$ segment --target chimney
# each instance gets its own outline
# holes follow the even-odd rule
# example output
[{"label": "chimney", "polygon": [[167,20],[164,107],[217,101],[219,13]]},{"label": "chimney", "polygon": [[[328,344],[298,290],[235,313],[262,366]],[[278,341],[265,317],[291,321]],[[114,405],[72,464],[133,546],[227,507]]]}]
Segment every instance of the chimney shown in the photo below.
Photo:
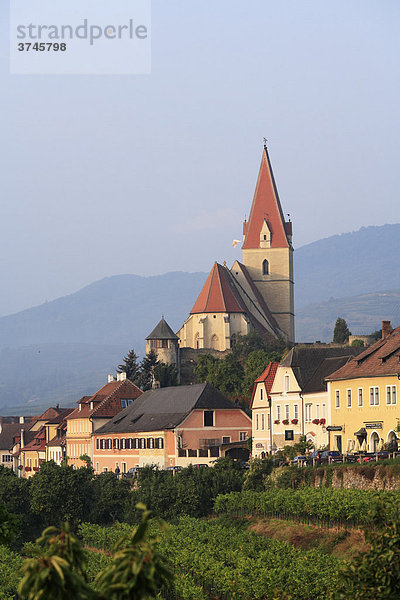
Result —
[{"label": "chimney", "polygon": [[127,376],[126,378],[126,372],[122,372],[117,374],[117,381],[122,381],[126,380]]},{"label": "chimney", "polygon": [[108,377],[108,383],[113,382],[114,380],[114,376],[111,374],[109,374]]},{"label": "chimney", "polygon": [[385,339],[391,332],[391,321],[382,321],[382,339]]},{"label": "chimney", "polygon": [[22,424],[25,422],[24,416],[20,416],[19,419],[19,423]]},{"label": "chimney", "polygon": [[25,445],[24,440],[24,433],[25,433],[24,429],[21,429],[20,436],[20,448],[22,449],[24,446]]}]

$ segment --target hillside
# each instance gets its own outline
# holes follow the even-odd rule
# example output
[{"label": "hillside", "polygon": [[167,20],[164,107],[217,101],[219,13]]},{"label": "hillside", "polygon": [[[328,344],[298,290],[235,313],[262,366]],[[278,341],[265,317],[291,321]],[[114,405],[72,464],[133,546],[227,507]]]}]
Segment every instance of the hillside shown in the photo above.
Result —
[{"label": "hillside", "polygon": [[381,320],[390,320],[394,326],[400,325],[400,289],[383,292],[375,292],[353,296],[347,298],[331,299],[325,302],[313,303],[296,311],[296,340],[307,342],[312,342],[318,340],[326,342],[332,341],[334,325],[338,316],[345,318],[352,333],[357,334],[367,334],[381,328]]},{"label": "hillside", "polygon": [[400,252],[400,224],[364,227],[358,231],[329,237],[301,247],[295,251],[295,304],[297,312],[306,305],[335,298],[354,296],[378,290],[387,290],[400,289],[400,271],[398,267]]}]

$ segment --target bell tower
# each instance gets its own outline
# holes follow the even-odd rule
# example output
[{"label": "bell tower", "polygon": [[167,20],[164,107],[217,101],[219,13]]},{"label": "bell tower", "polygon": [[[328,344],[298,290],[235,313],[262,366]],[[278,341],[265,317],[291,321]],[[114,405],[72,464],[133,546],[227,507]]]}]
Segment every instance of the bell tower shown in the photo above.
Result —
[{"label": "bell tower", "polygon": [[243,230],[242,261],[252,279],[280,328],[286,335],[289,342],[293,343],[295,339],[294,320],[294,288],[293,265],[292,228],[291,220],[285,221],[266,144],[264,146],[263,153],[249,219],[243,223]]}]

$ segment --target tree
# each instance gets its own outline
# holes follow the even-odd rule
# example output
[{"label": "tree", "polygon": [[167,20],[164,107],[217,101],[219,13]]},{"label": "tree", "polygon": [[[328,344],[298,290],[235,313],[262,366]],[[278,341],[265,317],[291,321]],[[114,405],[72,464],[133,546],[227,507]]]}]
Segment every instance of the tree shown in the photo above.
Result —
[{"label": "tree", "polygon": [[339,317],[336,321],[334,329],[333,338],[333,343],[343,343],[347,342],[351,333],[346,323],[345,319]]},{"label": "tree", "polygon": [[157,358],[155,351],[152,348],[149,353],[145,356],[141,363],[140,370],[140,375],[138,379],[139,385],[143,391],[151,389],[153,382],[154,374],[154,370],[158,363]]},{"label": "tree", "polygon": [[351,346],[354,347],[364,347],[365,345],[363,340],[359,339],[356,339],[352,341]]},{"label": "tree", "polygon": [[286,345],[282,339],[271,341],[260,335],[257,331],[253,330],[248,334],[244,336],[235,334],[233,337],[232,348],[232,353],[243,365],[251,352],[259,350],[263,350],[268,353],[275,352],[279,355],[278,361],[280,360]]},{"label": "tree", "polygon": [[178,373],[174,364],[168,364],[158,361],[154,368],[154,379],[160,383],[160,388],[166,387],[173,386],[177,385],[177,379]]},{"label": "tree", "polygon": [[255,458],[250,461],[250,466],[247,472],[245,480],[243,486],[243,490],[264,491],[267,477],[269,476],[273,469],[273,461],[271,458],[263,459]]},{"label": "tree", "polygon": [[52,523],[59,526],[65,521],[69,521],[74,524],[87,518],[93,508],[93,469],[89,467],[74,468],[66,465],[58,466],[52,460],[42,464],[39,470],[32,479],[30,492],[31,496],[31,509],[33,513],[41,517],[47,525]]},{"label": "tree", "polygon": [[250,352],[245,363],[245,373],[242,388],[242,393],[246,395],[250,395],[253,388],[255,379],[261,375],[270,362],[280,362],[283,353],[276,351],[272,351],[268,352],[264,349],[259,349]]},{"label": "tree", "polygon": [[127,355],[123,359],[124,363],[117,366],[117,372],[120,373],[125,372],[127,378],[131,381],[136,384],[140,376],[140,367],[138,363],[138,357],[132,348]]}]

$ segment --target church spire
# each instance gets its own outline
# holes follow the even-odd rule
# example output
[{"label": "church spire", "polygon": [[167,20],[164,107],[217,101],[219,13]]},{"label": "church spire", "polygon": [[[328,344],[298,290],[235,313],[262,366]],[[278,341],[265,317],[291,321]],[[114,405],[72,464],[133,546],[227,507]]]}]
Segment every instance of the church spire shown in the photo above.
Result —
[{"label": "church spire", "polygon": [[242,250],[265,248],[283,248],[291,246],[291,223],[285,221],[277,189],[267,148],[265,144],[266,140],[264,138],[264,146],[260,168],[250,214],[248,222],[244,222],[243,228],[244,240]]}]

